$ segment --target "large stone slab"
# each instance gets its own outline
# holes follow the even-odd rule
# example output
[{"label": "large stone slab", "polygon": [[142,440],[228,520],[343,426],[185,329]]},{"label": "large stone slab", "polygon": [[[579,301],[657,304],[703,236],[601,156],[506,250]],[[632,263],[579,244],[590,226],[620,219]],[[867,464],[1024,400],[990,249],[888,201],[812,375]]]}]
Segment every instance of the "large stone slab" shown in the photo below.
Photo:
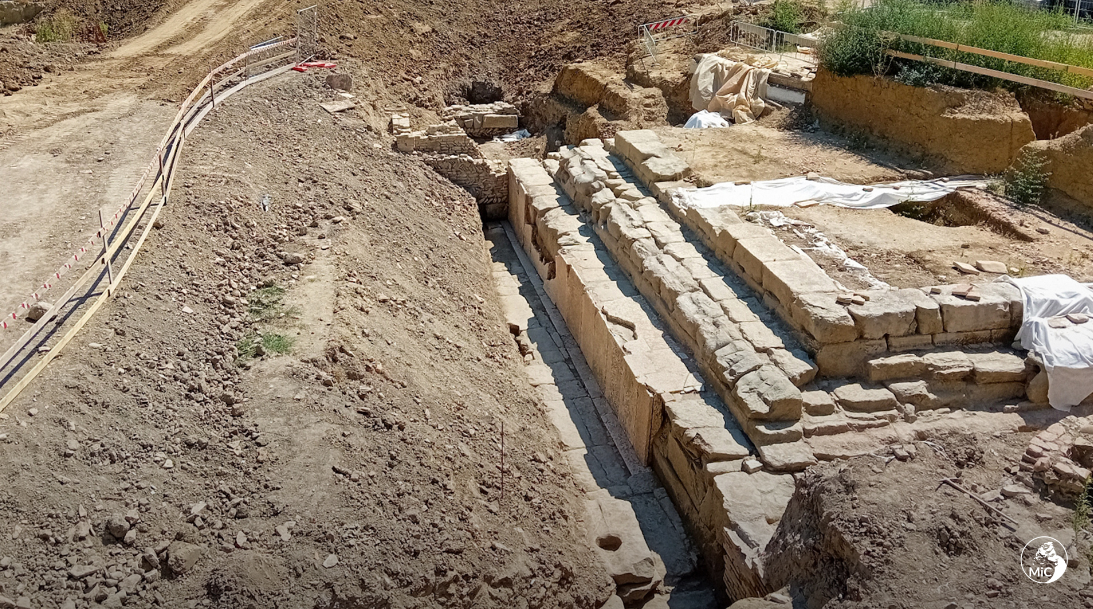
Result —
[{"label": "large stone slab", "polygon": [[733,260],[740,264],[746,274],[757,284],[762,285],[764,268],[767,264],[780,261],[799,261],[801,258],[799,254],[788,247],[772,234],[740,240],[736,243],[733,255]]},{"label": "large stone slab", "polygon": [[926,371],[926,365],[918,355],[908,353],[874,359],[867,363],[867,376],[870,381],[877,382],[889,380],[921,377]]},{"label": "large stone slab", "polygon": [[986,353],[971,353],[967,356],[973,367],[972,375],[974,382],[982,384],[991,383],[1014,382],[1023,382],[1027,380],[1030,368],[1027,364],[1025,359],[1013,353],[997,352],[990,352]]},{"label": "large stone slab", "polygon": [[[802,293],[794,304],[789,307],[792,319],[820,343],[846,343],[858,339],[859,332],[854,320],[845,307],[836,303],[836,295],[830,292]],[[820,364],[823,370],[824,365]]]},{"label": "large stone slab", "polygon": [[792,421],[800,418],[803,405],[801,393],[778,368],[772,365],[765,365],[754,371],[744,375],[732,389],[732,394],[746,410],[750,419],[765,421]]},{"label": "large stone slab", "polygon": [[877,412],[891,410],[897,407],[898,403],[892,392],[885,388],[881,387],[872,388],[864,387],[860,384],[855,383],[838,387],[832,392],[839,405],[845,410],[853,412]]},{"label": "large stone slab", "polygon": [[835,284],[820,267],[810,260],[798,257],[794,260],[783,260],[764,263],[762,274],[762,287],[770,292],[785,306],[791,305],[801,294],[816,292],[836,292]]},{"label": "large stone slab", "polygon": [[941,293],[931,296],[939,303],[946,333],[968,332],[985,330],[1007,329],[1014,323],[1013,305],[1020,306],[1020,294],[1017,288],[1008,284],[992,283],[977,286],[977,290],[981,296],[979,301],[966,300],[951,294],[952,286],[946,286]]},{"label": "large stone slab", "polygon": [[876,339],[888,336],[903,336],[915,333],[917,326],[915,304],[903,298],[897,292],[881,291],[869,291],[870,299],[863,304],[849,306],[848,311],[854,319],[863,339]]}]

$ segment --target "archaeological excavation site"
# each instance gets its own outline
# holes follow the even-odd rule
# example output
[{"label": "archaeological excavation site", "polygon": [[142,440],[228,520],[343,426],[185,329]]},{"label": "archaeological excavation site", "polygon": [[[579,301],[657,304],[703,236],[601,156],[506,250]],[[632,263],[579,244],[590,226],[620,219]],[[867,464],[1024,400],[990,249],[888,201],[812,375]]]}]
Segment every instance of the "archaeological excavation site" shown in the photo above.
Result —
[{"label": "archaeological excavation site", "polygon": [[184,608],[299,609],[970,609],[1093,609],[1093,0],[881,0],[565,1],[405,0],[0,0],[0,522],[0,609]]}]

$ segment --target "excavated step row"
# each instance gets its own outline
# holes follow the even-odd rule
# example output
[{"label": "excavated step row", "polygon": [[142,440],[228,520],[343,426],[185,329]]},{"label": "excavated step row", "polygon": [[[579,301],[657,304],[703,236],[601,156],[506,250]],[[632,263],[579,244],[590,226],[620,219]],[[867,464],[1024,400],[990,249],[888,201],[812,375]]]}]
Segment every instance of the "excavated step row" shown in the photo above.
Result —
[{"label": "excavated step row", "polygon": [[775,333],[770,327],[778,327],[746,286],[725,271],[717,259],[708,252],[635,183],[633,173],[598,140],[588,140],[580,146],[561,150],[547,161],[566,194],[584,214],[612,256],[672,330],[674,335],[693,353],[702,372],[759,449],[760,456],[769,467],[782,471],[796,471],[816,462],[802,439],[801,415],[802,403],[800,388],[813,380],[817,369],[805,353],[795,346],[788,332]]},{"label": "excavated step row", "polygon": [[651,304],[641,296],[610,254],[604,241],[583,221],[567,194],[556,187],[544,164],[556,175],[559,164],[518,158],[510,162],[510,220],[517,238],[543,281],[544,290],[560,312],[638,456],[654,468],[711,566],[724,570],[726,590],[734,598],[767,594],[760,556],[775,529],[795,488],[792,476],[766,469],[753,457],[749,441],[716,393],[705,390],[695,362],[661,325]]}]

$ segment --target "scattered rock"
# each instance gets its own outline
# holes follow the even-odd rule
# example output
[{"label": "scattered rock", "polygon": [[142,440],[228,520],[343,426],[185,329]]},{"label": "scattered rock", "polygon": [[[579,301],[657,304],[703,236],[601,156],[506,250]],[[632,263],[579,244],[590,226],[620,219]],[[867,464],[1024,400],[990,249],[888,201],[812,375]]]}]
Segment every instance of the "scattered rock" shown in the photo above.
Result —
[{"label": "scattered rock", "polygon": [[1007,264],[997,261],[981,260],[975,262],[975,268],[983,272],[999,274],[1006,274],[1008,271]]},{"label": "scattered rock", "polygon": [[964,262],[954,261],[953,266],[956,270],[962,274],[969,275],[979,275],[980,271],[974,267]]},{"label": "scattered rock", "polygon": [[333,554],[329,554],[323,562],[324,568],[331,568],[335,566],[339,563],[339,559],[337,555]]},{"label": "scattered rock", "polygon": [[26,319],[32,322],[36,322],[46,315],[53,306],[51,303],[40,301],[34,304],[29,308]]}]

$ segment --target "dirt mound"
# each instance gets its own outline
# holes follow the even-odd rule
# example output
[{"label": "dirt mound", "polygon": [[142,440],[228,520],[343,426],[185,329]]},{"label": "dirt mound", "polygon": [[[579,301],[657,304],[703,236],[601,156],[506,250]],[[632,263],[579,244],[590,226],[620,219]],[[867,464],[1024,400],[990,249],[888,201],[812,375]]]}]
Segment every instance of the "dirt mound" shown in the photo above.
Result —
[{"label": "dirt mound", "polygon": [[66,12],[76,17],[80,23],[79,32],[104,24],[107,26],[106,39],[126,37],[142,32],[148,27],[157,13],[166,6],[181,4],[170,0],[56,0],[38,17],[38,21],[46,20],[60,12]]},{"label": "dirt mound", "polygon": [[[832,608],[937,608],[1043,606],[1078,607],[1090,602],[1078,594],[1088,594],[1090,534],[1084,530],[1076,534],[1071,522],[1072,506],[1058,505],[1029,491],[1014,480],[1026,434],[1004,437],[965,435],[953,432],[934,435],[892,453],[888,452],[810,469],[798,480],[797,490],[768,549],[767,563],[777,584],[786,584],[804,606]],[[1051,535],[1065,545],[1071,561],[1064,578],[1048,587],[1031,582],[1021,571],[1022,546],[1039,535]],[[1013,519],[1017,524],[995,515],[967,495],[939,482],[949,477]]]},{"label": "dirt mound", "polygon": [[[175,196],[120,292],[69,346],[62,366],[54,366],[0,419],[0,460],[6,463],[0,494],[0,595],[29,598],[34,606],[61,606],[67,599],[125,606],[390,606],[599,607],[615,589],[586,543],[571,476],[539,401],[534,398],[492,288],[475,201],[420,163],[394,153],[356,117],[331,117],[316,105],[330,94],[317,74],[294,75],[253,87],[222,106],[189,139]],[[502,495],[500,463],[503,422],[505,477]]]}]

